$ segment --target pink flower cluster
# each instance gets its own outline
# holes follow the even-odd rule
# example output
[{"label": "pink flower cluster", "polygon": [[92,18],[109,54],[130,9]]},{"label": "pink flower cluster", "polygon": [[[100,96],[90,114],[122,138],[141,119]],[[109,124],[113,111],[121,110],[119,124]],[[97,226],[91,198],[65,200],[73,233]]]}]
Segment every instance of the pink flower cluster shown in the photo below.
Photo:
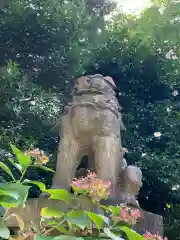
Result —
[{"label": "pink flower cluster", "polygon": [[146,232],[143,236],[144,236],[145,240],[168,240],[167,236],[166,238],[165,236],[164,238],[158,234],[152,234],[147,231]]},{"label": "pink flower cluster", "polygon": [[115,221],[122,222],[123,222],[130,225],[135,225],[137,223],[138,219],[142,217],[141,213],[138,209],[134,209],[134,210],[128,207],[124,206],[122,208],[121,206],[121,211],[120,216],[115,216],[113,217]]},{"label": "pink flower cluster", "polygon": [[87,177],[82,178],[78,179],[74,179],[71,184],[71,186],[76,193],[83,193],[88,195],[91,199],[95,201],[99,201],[102,199],[107,199],[110,194],[110,190],[111,182],[109,181],[105,181],[98,179],[96,174],[89,171],[88,172]]},{"label": "pink flower cluster", "polygon": [[49,158],[42,152],[44,151],[42,151],[38,148],[31,150],[25,152],[25,155],[27,155],[36,159],[38,161],[35,163],[40,164],[46,164],[49,160]]}]

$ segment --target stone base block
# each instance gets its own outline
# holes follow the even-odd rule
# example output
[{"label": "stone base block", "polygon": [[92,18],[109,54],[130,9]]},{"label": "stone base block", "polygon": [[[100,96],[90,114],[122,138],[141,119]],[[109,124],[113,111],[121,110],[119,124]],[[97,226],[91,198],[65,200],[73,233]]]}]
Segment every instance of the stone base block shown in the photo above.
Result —
[{"label": "stone base block", "polygon": [[[42,208],[45,207],[54,208],[58,209],[62,211],[67,211],[68,209],[67,205],[66,205],[62,202],[54,200],[49,199],[45,197],[40,197],[42,198],[34,199],[30,199],[28,200],[25,208],[21,206],[17,208],[13,208],[8,211],[8,213],[9,217],[12,213],[19,215],[21,217],[25,224],[32,224],[36,226],[36,229],[39,229],[40,225],[40,213]],[[143,217],[140,221],[134,228],[138,233],[143,234],[147,231],[146,230],[152,233],[156,233],[158,232],[162,237],[163,233],[163,217],[158,215],[141,210],[142,214],[143,212]],[[75,206],[80,206],[76,209],[85,209],[91,211],[92,211],[92,206],[90,202],[85,198],[86,199],[81,198],[81,204],[79,205],[79,202],[74,202],[73,205]],[[12,228],[18,228],[19,224],[16,218],[14,217],[8,219],[6,222],[7,227]]]},{"label": "stone base block", "polygon": [[141,221],[135,226],[134,231],[135,229],[138,233],[143,234],[147,231],[154,234],[159,233],[162,237],[163,235],[163,217],[159,215],[158,215],[148,212],[140,210],[143,212],[143,217]]}]

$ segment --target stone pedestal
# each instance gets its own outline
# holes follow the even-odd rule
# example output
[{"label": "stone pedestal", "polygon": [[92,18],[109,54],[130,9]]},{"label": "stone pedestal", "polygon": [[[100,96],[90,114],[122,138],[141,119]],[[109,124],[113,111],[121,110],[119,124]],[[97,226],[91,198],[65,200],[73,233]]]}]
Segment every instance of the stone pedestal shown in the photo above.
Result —
[{"label": "stone pedestal", "polygon": [[159,215],[158,215],[148,212],[140,210],[143,212],[143,217],[140,221],[134,228],[138,233],[143,234],[147,231],[154,234],[159,233],[162,237],[163,235],[163,217]]},{"label": "stone pedestal", "polygon": [[[13,208],[9,210],[9,215],[13,213],[18,214],[26,224],[34,223],[38,230],[39,224],[40,214],[41,210],[43,207],[56,208],[62,211],[67,211],[68,209],[67,205],[66,205],[62,202],[42,197],[43,198],[35,199],[30,199],[28,200],[25,208],[21,207],[21,206],[17,208]],[[140,221],[134,228],[138,233],[143,234],[147,231],[146,230],[152,233],[159,233],[162,237],[163,235],[163,217],[158,215],[141,210],[143,217]],[[12,228],[18,228],[19,224],[16,218],[9,218],[6,223],[7,227]],[[92,206],[90,203],[83,200],[81,203],[80,209],[86,209],[91,210]],[[79,204],[75,203],[74,202],[75,206]]]}]

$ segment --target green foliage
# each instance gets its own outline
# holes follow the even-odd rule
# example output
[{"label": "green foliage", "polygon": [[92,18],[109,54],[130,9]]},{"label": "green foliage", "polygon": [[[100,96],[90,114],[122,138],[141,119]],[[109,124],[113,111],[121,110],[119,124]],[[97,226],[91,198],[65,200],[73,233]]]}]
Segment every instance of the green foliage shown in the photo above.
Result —
[{"label": "green foliage", "polygon": [[45,192],[50,194],[50,199],[56,200],[60,200],[70,204],[72,199],[72,197],[70,193],[63,189],[49,189],[51,190],[47,189],[49,190],[45,190]]},{"label": "green foliage", "polygon": [[[50,237],[53,238],[62,239],[67,238],[80,239],[78,238],[86,239],[86,235],[90,238],[95,239],[103,238],[112,239],[119,239],[124,232],[126,235],[128,240],[136,239],[137,240],[144,239],[143,237],[130,229],[130,223],[127,228],[123,222],[121,222],[118,228],[116,222],[114,222],[112,216],[112,212],[119,213],[115,208],[121,208],[117,207],[113,208],[112,206],[106,207],[106,212],[111,212],[110,216],[104,217],[106,216],[99,215],[93,212],[84,210],[76,210],[80,206],[79,204],[76,206],[71,206],[71,208],[64,212],[62,212],[58,209],[56,209],[45,207],[41,209],[41,223],[46,222],[46,227],[41,226],[40,233],[35,233],[33,240],[34,239],[51,239],[48,235],[51,231],[55,229],[59,231],[59,237]],[[69,193],[65,190],[61,189],[56,189],[46,190],[44,183],[36,181],[24,180],[23,181],[24,171],[27,171],[31,164],[36,164],[31,157],[32,153],[27,153],[27,155],[23,153],[15,146],[11,146],[14,153],[15,153],[19,163],[22,169],[25,168],[19,180],[15,180],[12,182],[2,183],[0,187],[0,203],[5,209],[4,215],[1,219],[0,226],[0,237],[5,239],[9,239],[10,233],[8,229],[5,224],[6,220],[12,217],[16,217],[19,224],[22,238],[25,239],[27,233],[25,227],[30,227],[21,219],[21,215],[12,212],[9,216],[9,210],[20,205],[26,205],[29,187],[23,184],[34,184],[38,186],[42,191],[50,194],[50,198],[54,200],[60,200],[60,204],[63,201],[68,204],[79,197]],[[98,230],[96,234],[95,238],[93,236],[93,223]],[[88,231],[88,236],[87,233],[83,236],[79,233],[78,235],[78,230]],[[3,170],[7,172],[7,166],[3,164]],[[95,202],[90,199],[93,207],[95,207]],[[29,156],[28,162],[24,156]],[[116,225],[116,233],[114,233],[114,228]],[[83,198],[88,197],[83,194]],[[103,234],[102,232],[102,228],[104,228]],[[100,208],[104,206],[99,205]]]},{"label": "green foliage", "polygon": [[124,232],[126,235],[128,239],[139,240],[144,240],[144,237],[143,237],[139,234],[133,231],[127,227],[125,226],[124,226],[120,228],[122,229],[120,230],[124,231]]},{"label": "green foliage", "polygon": [[87,215],[91,220],[97,227],[99,231],[100,231],[100,230],[102,227],[104,220],[105,219],[101,216],[98,216],[97,214],[90,212],[86,212]]},{"label": "green foliage", "polygon": [[76,210],[72,212],[72,211],[67,212],[66,217],[65,215],[65,220],[69,223],[74,225],[81,229],[89,228],[91,226],[91,222],[88,217],[86,213],[87,212]]},{"label": "green foliage", "polygon": [[17,182],[15,183],[3,183],[0,188],[8,194],[9,192],[9,196],[7,195],[1,195],[0,199],[0,203],[4,208],[15,207],[16,207],[24,203],[25,203],[26,200],[28,195],[29,187],[27,186],[25,186]]},{"label": "green foliage", "polygon": [[14,180],[13,174],[12,173],[8,166],[7,167],[4,163],[0,162],[0,168],[1,168]]},{"label": "green foliage", "polygon": [[13,145],[11,143],[11,147],[15,156],[16,156],[18,162],[22,167],[23,170],[26,170],[32,163],[31,158],[27,155],[23,154],[20,150]]},{"label": "green foliage", "polygon": [[23,182],[23,184],[34,184],[39,187],[39,188],[41,191],[45,191],[46,189],[46,187],[44,183],[36,181],[31,181],[27,179],[26,178]]},{"label": "green foliage", "polygon": [[8,229],[5,225],[3,221],[1,219],[0,226],[0,237],[5,239],[9,239],[10,233]]},{"label": "green foliage", "polygon": [[46,218],[49,217],[62,217],[63,215],[64,214],[60,211],[55,209],[51,209],[46,207],[47,208],[43,208],[41,212],[41,216]]}]

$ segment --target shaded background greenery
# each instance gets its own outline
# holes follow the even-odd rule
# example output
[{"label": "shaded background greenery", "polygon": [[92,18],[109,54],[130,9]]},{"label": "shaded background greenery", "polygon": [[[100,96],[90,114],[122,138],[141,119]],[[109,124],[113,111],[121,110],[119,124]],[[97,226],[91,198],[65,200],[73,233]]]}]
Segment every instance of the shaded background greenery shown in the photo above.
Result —
[{"label": "shaded background greenery", "polygon": [[[58,122],[64,106],[71,98],[71,92],[75,78],[84,74],[99,73],[113,77],[119,90],[118,98],[123,110],[123,120],[127,129],[123,134],[123,145],[130,150],[126,157],[129,164],[136,164],[142,168],[144,179],[144,185],[141,190],[139,198],[141,206],[147,210],[164,216],[166,233],[170,239],[180,239],[180,213],[179,209],[180,195],[179,189],[180,179],[180,100],[179,94],[180,88],[180,3],[176,1],[153,1],[153,5],[143,11],[139,17],[123,14],[112,1],[101,0],[97,1],[93,0],[9,0],[1,3],[0,16],[0,148],[1,161],[6,161],[10,151],[9,142],[13,143],[23,150],[33,146],[44,150],[46,154],[50,155],[49,167],[55,167],[57,146],[59,141],[58,133],[53,130],[54,125]],[[50,187],[52,175],[39,171],[32,170],[29,174],[30,179],[42,180]],[[39,193],[34,187],[30,193],[30,197],[37,197]],[[153,132],[161,132],[161,137],[155,137]],[[1,172],[2,181],[9,178]],[[110,19],[106,16],[110,14]]]}]

